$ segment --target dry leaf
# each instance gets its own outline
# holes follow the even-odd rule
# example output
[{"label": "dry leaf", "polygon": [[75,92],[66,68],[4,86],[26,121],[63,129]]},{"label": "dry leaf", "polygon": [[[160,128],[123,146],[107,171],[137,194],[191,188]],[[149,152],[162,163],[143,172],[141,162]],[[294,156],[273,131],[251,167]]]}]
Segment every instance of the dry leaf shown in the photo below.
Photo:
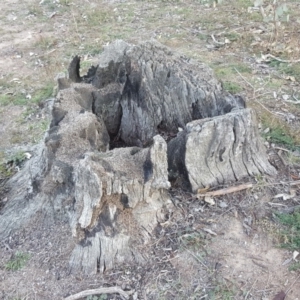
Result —
[{"label": "dry leaf", "polygon": [[278,199],[276,198],[281,198],[285,201],[290,199],[294,197],[296,195],[295,190],[291,190],[291,193],[290,194],[286,194],[282,193],[283,194],[278,194],[275,196],[274,197],[274,198]]},{"label": "dry leaf", "polygon": [[297,260],[297,256],[298,258],[299,252],[298,251],[294,251],[293,254],[293,258],[296,262]]},{"label": "dry leaf", "polygon": [[215,205],[215,202],[213,198],[209,196],[205,196],[207,197],[204,197],[204,201],[209,204],[211,205]]}]

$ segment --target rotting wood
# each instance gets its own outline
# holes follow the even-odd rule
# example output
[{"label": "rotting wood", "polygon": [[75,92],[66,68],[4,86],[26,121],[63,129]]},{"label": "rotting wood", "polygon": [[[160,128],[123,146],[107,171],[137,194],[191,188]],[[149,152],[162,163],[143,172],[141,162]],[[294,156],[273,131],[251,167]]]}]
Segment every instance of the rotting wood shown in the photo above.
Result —
[{"label": "rotting wood", "polygon": [[[213,187],[257,175],[274,175],[277,171],[269,164],[264,145],[259,135],[254,110],[246,109],[244,98],[227,93],[208,66],[176,53],[156,42],[145,42],[138,45],[132,45],[120,40],[107,46],[99,57],[99,64],[91,68],[86,76],[80,77],[80,58],[76,55],[69,67],[69,78],[60,78],[58,94],[52,108],[52,121],[43,141],[37,147],[37,151],[22,170],[7,182],[9,190],[0,220],[0,239],[4,240],[21,228],[26,227],[28,231],[36,229],[32,224],[41,213],[44,221],[60,233],[59,220],[69,225],[69,244],[74,245],[68,254],[70,272],[83,272],[89,275],[113,268],[115,264],[128,263],[143,264],[149,258],[144,246],[152,242],[153,232],[157,224],[165,222],[165,210],[172,204],[168,190],[173,182],[178,182],[178,187],[196,191],[207,186]],[[61,247],[67,246],[67,242],[63,241]]]}]

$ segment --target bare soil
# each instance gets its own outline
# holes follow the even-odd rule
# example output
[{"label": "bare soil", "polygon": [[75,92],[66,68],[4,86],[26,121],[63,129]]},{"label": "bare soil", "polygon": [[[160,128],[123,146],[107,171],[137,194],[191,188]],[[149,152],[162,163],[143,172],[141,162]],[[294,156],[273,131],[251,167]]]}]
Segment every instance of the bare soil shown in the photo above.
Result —
[{"label": "bare soil", "polygon": [[[78,54],[82,56],[82,73],[95,62],[104,45],[119,37],[133,43],[153,38],[179,52],[209,64],[223,82],[225,89],[244,96],[248,106],[256,108],[262,132],[279,126],[285,130],[284,134],[292,137],[295,145],[300,145],[300,110],[297,104],[290,102],[300,99],[300,66],[295,61],[299,59],[300,5],[297,1],[288,1],[290,17],[289,23],[280,23],[276,37],[272,24],[263,22],[260,11],[248,0],[228,1],[215,5],[207,1],[165,1],[35,0],[1,0],[0,8],[0,160],[8,160],[19,148],[28,151],[41,139],[49,118],[44,103],[47,98],[55,96],[55,77],[66,69],[73,55]],[[287,300],[300,299],[300,271],[290,271],[292,252],[278,247],[281,242],[280,227],[273,213],[299,205],[300,191],[294,186],[295,196],[285,201],[273,196],[283,193],[290,194],[291,186],[281,183],[299,179],[300,169],[295,151],[279,150],[287,145],[272,145],[271,141],[266,141],[270,156],[279,169],[278,178],[256,178],[250,179],[257,184],[252,190],[217,197],[213,206],[183,191],[171,190],[175,207],[166,213],[166,219],[153,235],[153,245],[147,245],[148,261],[144,266],[123,265],[92,277],[74,276],[69,274],[67,259],[74,245],[69,235],[68,224],[47,225],[37,228],[35,220],[20,232],[6,241],[0,241],[0,299],[59,299],[86,289],[119,285],[123,290],[132,291],[132,299],[272,299],[283,290]],[[7,270],[6,265],[18,251],[31,254],[26,266],[17,271]],[[53,86],[53,93],[40,93],[44,87]],[[63,239],[69,241],[69,247],[62,249],[59,242]],[[0,207],[6,203],[0,191]],[[106,299],[123,299],[118,295],[111,295]],[[280,59],[266,59],[267,53]],[[289,65],[281,60],[289,60]],[[42,215],[35,217],[43,219]]]}]

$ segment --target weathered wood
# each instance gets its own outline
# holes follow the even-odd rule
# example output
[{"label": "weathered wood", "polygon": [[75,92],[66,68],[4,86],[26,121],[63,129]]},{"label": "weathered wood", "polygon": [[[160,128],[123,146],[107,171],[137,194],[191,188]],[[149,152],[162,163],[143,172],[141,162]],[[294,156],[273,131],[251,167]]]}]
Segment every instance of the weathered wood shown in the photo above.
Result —
[{"label": "weathered wood", "polygon": [[86,290],[70,296],[69,296],[63,299],[66,300],[74,300],[81,299],[81,298],[93,295],[106,294],[113,294],[117,293],[121,295],[126,299],[129,299],[129,297],[128,293],[124,291],[119,287],[103,287],[105,288],[100,288],[96,289]]},{"label": "weathered wood", "polygon": [[[119,40],[107,47],[101,55],[99,65],[91,69],[86,76],[79,76],[80,58],[76,56],[69,68],[69,79],[60,79],[58,94],[52,110],[52,121],[43,141],[36,148],[35,154],[22,171],[8,181],[7,186],[9,190],[6,203],[1,212],[0,223],[0,238],[5,239],[23,226],[27,226],[37,213],[43,212],[44,220],[68,222],[74,243],[74,248],[69,258],[70,271],[91,274],[111,268],[117,263],[128,262],[143,263],[148,255],[142,246],[148,242],[157,223],[163,220],[163,208],[171,204],[168,193],[170,179],[180,182],[179,186],[193,190],[263,173],[274,174],[276,170],[268,163],[264,148],[257,132],[254,112],[245,108],[243,98],[226,93],[206,65],[190,60],[155,42],[148,42],[133,46]],[[124,147],[111,149],[120,145]]]},{"label": "weathered wood", "polygon": [[150,143],[154,135],[158,134],[160,129],[170,132],[178,132],[178,127],[184,128],[187,123],[196,119],[218,116],[229,112],[235,108],[243,108],[245,104],[242,98],[233,96],[223,91],[220,83],[214,76],[213,72],[204,64],[191,60],[184,56],[175,53],[158,43],[148,42],[137,45],[130,45],[120,40],[107,46],[100,56],[100,61],[95,73],[92,78],[88,79],[100,91],[95,93],[95,113],[102,116],[104,104],[109,102],[111,105],[105,105],[106,115],[115,116],[115,122],[112,127],[109,122],[106,123],[108,131],[118,135],[127,145],[144,146]]},{"label": "weathered wood", "polygon": [[149,148],[143,149],[135,147],[121,148],[104,153],[88,153],[84,159],[80,161],[74,172],[75,190],[75,203],[74,212],[71,216],[71,230],[77,243],[70,260],[71,271],[83,270],[87,273],[93,273],[112,268],[115,262],[135,261],[137,263],[143,263],[146,258],[139,251],[137,245],[147,243],[153,230],[157,224],[157,218],[161,215],[161,210],[169,201],[167,190],[170,186],[167,170],[167,144],[160,136],[155,136],[153,145]]},{"label": "weathered wood", "polygon": [[178,134],[178,136],[168,143],[168,149],[169,173],[173,180],[181,177],[181,182],[185,183],[185,187],[191,188],[195,193],[201,187],[221,185],[227,182],[236,181],[248,176],[254,176],[260,174],[276,175],[276,169],[269,163],[263,143],[258,132],[256,119],[254,111],[250,109],[243,109],[241,110],[235,110],[225,115],[216,117],[193,121],[187,124],[186,129]]}]

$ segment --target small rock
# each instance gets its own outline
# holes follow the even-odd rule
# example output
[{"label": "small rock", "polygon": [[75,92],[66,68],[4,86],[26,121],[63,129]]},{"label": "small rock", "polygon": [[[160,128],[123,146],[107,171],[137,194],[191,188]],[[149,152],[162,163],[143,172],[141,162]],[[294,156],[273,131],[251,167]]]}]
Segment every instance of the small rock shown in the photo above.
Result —
[{"label": "small rock", "polygon": [[220,201],[219,204],[218,204],[220,208],[224,208],[228,207],[228,204],[222,201]]}]

